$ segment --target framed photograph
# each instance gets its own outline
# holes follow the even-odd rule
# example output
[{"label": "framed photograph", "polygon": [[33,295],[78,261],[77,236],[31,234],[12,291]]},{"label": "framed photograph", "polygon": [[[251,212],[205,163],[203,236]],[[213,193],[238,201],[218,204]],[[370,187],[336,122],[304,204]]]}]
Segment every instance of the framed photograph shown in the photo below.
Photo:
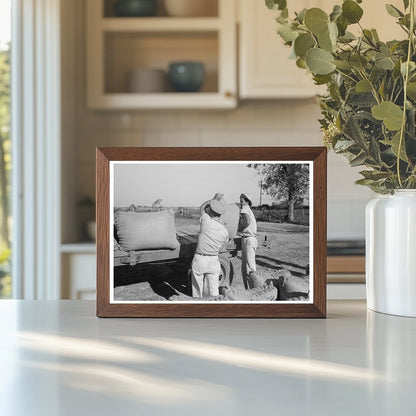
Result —
[{"label": "framed photograph", "polygon": [[326,313],[326,149],[322,147],[165,148],[97,148],[97,317],[165,317],[324,318]]}]

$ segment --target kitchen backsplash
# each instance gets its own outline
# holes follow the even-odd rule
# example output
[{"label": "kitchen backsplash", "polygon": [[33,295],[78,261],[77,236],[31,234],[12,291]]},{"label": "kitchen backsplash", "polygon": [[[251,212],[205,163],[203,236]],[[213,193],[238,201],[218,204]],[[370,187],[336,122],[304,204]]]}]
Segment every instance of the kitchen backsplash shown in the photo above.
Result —
[{"label": "kitchen backsplash", "polygon": [[[302,100],[241,101],[237,109],[230,111],[165,111],[115,112],[94,112],[86,109],[85,48],[84,0],[76,0],[74,11],[75,15],[67,19],[75,21],[75,27],[69,27],[63,31],[63,62],[62,66],[63,90],[63,147],[62,151],[63,175],[68,192],[63,195],[63,218],[75,215],[76,201],[86,196],[95,197],[95,147],[106,146],[305,146],[322,145],[322,140],[318,120],[320,116],[319,107],[315,99]],[[373,195],[367,188],[355,185],[359,169],[352,169],[342,157],[330,153],[328,159],[328,237],[332,239],[364,238],[364,206]],[[64,240],[73,241],[76,237],[70,219],[63,226]]]},{"label": "kitchen backsplash", "polygon": [[[321,134],[317,120],[319,116],[319,109],[315,100],[299,101],[277,101],[242,103],[236,110],[223,112],[203,111],[157,111],[134,113],[94,113],[86,110],[78,113],[76,120],[78,189],[81,195],[95,195],[95,146],[302,146],[321,145]],[[332,239],[349,239],[364,238],[364,207],[373,194],[364,187],[355,185],[354,181],[358,178],[358,169],[352,169],[342,157],[330,153],[328,159],[328,237]]]}]

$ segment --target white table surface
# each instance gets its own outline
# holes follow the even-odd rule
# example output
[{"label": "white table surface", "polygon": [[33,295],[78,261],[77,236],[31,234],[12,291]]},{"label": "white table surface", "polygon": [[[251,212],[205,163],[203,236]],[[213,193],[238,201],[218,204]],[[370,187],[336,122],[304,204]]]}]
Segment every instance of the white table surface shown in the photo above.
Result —
[{"label": "white table surface", "polygon": [[363,301],[329,301],[327,320],[183,319],[99,319],[95,317],[95,303],[86,301],[0,301],[0,416],[127,415],[299,415],[416,415],[416,319],[391,316],[367,311]]}]

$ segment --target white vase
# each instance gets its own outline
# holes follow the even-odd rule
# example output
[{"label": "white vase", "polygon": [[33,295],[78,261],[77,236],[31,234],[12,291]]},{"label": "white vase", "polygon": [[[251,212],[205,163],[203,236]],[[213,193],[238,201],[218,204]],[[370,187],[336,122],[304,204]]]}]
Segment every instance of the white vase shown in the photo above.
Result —
[{"label": "white vase", "polygon": [[391,196],[380,196],[367,204],[366,211],[366,276],[367,304],[368,308],[378,312],[403,316],[416,317],[416,190],[398,190]]}]

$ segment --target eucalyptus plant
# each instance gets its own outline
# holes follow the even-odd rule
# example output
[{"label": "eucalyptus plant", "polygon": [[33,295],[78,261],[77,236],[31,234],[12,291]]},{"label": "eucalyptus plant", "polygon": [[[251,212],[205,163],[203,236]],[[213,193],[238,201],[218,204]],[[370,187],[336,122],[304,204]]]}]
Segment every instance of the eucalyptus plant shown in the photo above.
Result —
[{"label": "eucalyptus plant", "polygon": [[[326,84],[327,94],[319,98],[323,117],[320,121],[326,147],[347,157],[351,166],[365,166],[358,184],[365,185],[380,194],[390,193],[399,188],[416,189],[416,84],[414,0],[403,0],[402,10],[390,4],[383,6],[404,32],[404,39],[381,42],[376,29],[364,28],[359,24],[364,13],[360,4],[362,0],[344,0],[341,4],[335,5],[329,14],[319,8],[303,9],[290,18],[286,0],[266,0],[267,7],[278,11],[278,33],[286,44],[292,48],[292,55],[296,60],[296,65],[310,72],[315,83],[319,85]],[[358,37],[347,29],[356,24]]]}]

